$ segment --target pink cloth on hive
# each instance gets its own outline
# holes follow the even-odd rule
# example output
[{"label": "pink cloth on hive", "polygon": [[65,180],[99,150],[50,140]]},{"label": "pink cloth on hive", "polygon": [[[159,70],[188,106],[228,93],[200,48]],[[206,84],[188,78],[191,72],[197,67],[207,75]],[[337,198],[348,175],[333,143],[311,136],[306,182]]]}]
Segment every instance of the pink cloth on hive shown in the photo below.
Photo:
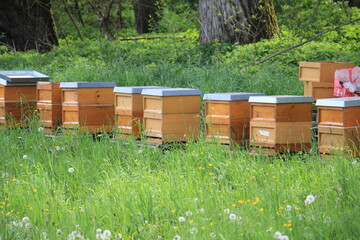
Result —
[{"label": "pink cloth on hive", "polygon": [[360,90],[360,66],[355,66],[357,67],[346,69],[340,69],[335,71],[334,82],[334,97],[349,97],[360,96],[359,94],[353,93],[355,92],[359,92]]}]

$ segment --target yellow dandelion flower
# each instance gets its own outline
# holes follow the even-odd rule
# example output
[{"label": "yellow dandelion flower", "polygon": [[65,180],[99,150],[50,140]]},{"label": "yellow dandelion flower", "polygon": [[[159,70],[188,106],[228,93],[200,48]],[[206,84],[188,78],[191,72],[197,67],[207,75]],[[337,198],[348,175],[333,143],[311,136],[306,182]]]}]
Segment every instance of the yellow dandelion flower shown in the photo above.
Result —
[{"label": "yellow dandelion flower", "polygon": [[274,227],[269,227],[269,230],[272,230],[273,228]]},{"label": "yellow dandelion flower", "polygon": [[178,226],[175,226],[172,228],[177,229],[178,229]]},{"label": "yellow dandelion flower", "polygon": [[153,227],[158,227],[158,225],[154,224]]},{"label": "yellow dandelion flower", "polygon": [[232,207],[236,207],[236,204],[232,204]]},{"label": "yellow dandelion flower", "polygon": [[16,178],[12,178],[14,179],[12,179],[10,180],[14,182],[18,180]]},{"label": "yellow dandelion flower", "polygon": [[293,221],[289,220],[288,219],[288,223],[291,223]]},{"label": "yellow dandelion flower", "polygon": [[214,175],[214,173],[210,173],[207,175],[211,175],[209,176]]},{"label": "yellow dandelion flower", "polygon": [[260,202],[260,198],[258,197],[256,197],[255,200],[256,202]]},{"label": "yellow dandelion flower", "polygon": [[200,170],[202,170],[204,168],[201,166],[197,168]]},{"label": "yellow dandelion flower", "polygon": [[269,167],[273,167],[273,164],[269,164]]},{"label": "yellow dandelion flower", "polygon": [[264,208],[260,208],[259,210],[260,212],[264,212]]},{"label": "yellow dandelion flower", "polygon": [[0,206],[0,208],[4,208],[4,206]]},{"label": "yellow dandelion flower", "polygon": [[257,177],[255,176],[250,177],[253,179],[254,179]]},{"label": "yellow dandelion flower", "polygon": [[243,200],[238,200],[238,203],[242,204],[246,201]]},{"label": "yellow dandelion flower", "polygon": [[294,228],[289,228],[290,231],[294,230],[292,229]]},{"label": "yellow dandelion flower", "polygon": [[290,224],[287,224],[288,227],[292,226],[291,222]]},{"label": "yellow dandelion flower", "polygon": [[204,230],[207,228],[203,226],[202,225],[201,229]]},{"label": "yellow dandelion flower", "polygon": [[194,223],[194,220],[190,219],[192,220],[189,220],[190,223]]},{"label": "yellow dandelion flower", "polygon": [[284,203],[288,202],[288,200],[283,200],[283,204]]},{"label": "yellow dandelion flower", "polygon": [[5,205],[8,206],[10,206],[10,204]]},{"label": "yellow dandelion flower", "polygon": [[209,165],[208,163],[208,166],[212,166],[214,165],[210,163]]},{"label": "yellow dandelion flower", "polygon": [[33,192],[37,192],[37,188],[36,190],[34,187]]},{"label": "yellow dandelion flower", "polygon": [[10,212],[8,212],[7,211],[6,216],[8,216],[12,213]]},{"label": "yellow dandelion flower", "polygon": [[248,183],[250,181],[246,180],[245,183]]},{"label": "yellow dandelion flower", "polygon": [[5,202],[0,203],[4,205],[5,205]]},{"label": "yellow dandelion flower", "polygon": [[245,201],[248,203],[252,201],[249,199]]},{"label": "yellow dandelion flower", "polygon": [[44,209],[44,211],[49,212],[49,209]]},{"label": "yellow dandelion flower", "polygon": [[256,170],[254,168],[253,172],[256,173]]},{"label": "yellow dandelion flower", "polygon": [[175,210],[172,210],[169,212],[174,213],[175,213]]},{"label": "yellow dandelion flower", "polygon": [[23,167],[25,165],[23,164],[19,164],[20,167]]},{"label": "yellow dandelion flower", "polygon": [[286,225],[288,224],[283,224],[284,227],[288,226]]},{"label": "yellow dandelion flower", "polygon": [[255,205],[258,203],[256,202],[251,203],[254,205]]},{"label": "yellow dandelion flower", "polygon": [[212,222],[211,221],[210,226],[212,226],[216,223]]},{"label": "yellow dandelion flower", "polygon": [[226,166],[229,166],[229,163],[225,163]]},{"label": "yellow dandelion flower", "polygon": [[181,174],[180,178],[184,178],[183,174],[182,176]]}]

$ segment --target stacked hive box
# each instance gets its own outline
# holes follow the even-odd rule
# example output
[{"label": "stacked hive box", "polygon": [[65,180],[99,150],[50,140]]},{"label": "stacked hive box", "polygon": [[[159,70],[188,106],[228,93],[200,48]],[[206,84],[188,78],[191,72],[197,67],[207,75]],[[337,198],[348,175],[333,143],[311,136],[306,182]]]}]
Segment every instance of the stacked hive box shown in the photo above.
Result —
[{"label": "stacked hive box", "polygon": [[144,131],[149,142],[157,144],[162,144],[168,142],[180,142],[185,141],[189,138],[197,140],[200,128],[200,100],[201,90],[196,89],[176,88],[171,89],[144,89],[142,93],[144,100]]},{"label": "stacked hive box", "polygon": [[39,120],[40,126],[44,128],[46,133],[50,133],[55,130],[62,125],[62,108],[60,82],[37,82],[37,105],[39,112]]},{"label": "stacked hive box", "polygon": [[209,141],[216,139],[225,144],[229,144],[233,143],[237,144],[244,145],[249,138],[250,112],[250,104],[248,100],[250,96],[262,96],[265,94],[259,93],[214,93],[212,94],[205,94],[203,99],[205,100],[205,122],[206,120],[205,130],[206,140]]},{"label": "stacked hive box", "polygon": [[49,81],[49,77],[45,75],[35,71],[0,71],[0,123],[2,126],[19,127],[24,127],[28,126],[29,117],[33,116],[36,109],[36,86],[38,81]]},{"label": "stacked hive box", "polygon": [[340,150],[345,151],[353,155],[360,156],[359,150],[360,124],[360,97],[347,97],[345,98],[341,98],[321,99],[316,102],[318,109],[318,148],[320,153],[325,154]]},{"label": "stacked hive box", "polygon": [[115,99],[115,107],[116,123],[120,136],[132,136],[136,138],[140,138],[143,121],[143,95],[141,95],[142,89],[166,88],[164,87],[148,86],[138,86],[134,87],[114,87]]},{"label": "stacked hive box", "polygon": [[77,129],[82,132],[89,132],[93,133],[106,132],[111,132],[114,125],[115,112],[114,109],[114,95],[113,90],[115,86],[115,82],[63,82],[59,85],[62,91],[62,122],[64,128],[72,130]]},{"label": "stacked hive box", "polygon": [[312,103],[313,99],[311,97],[297,96],[253,96],[249,98],[250,106],[250,145],[253,153],[259,151],[263,153],[273,154],[277,152],[287,152],[306,151],[310,149],[312,120]]},{"label": "stacked hive box", "polygon": [[304,82],[304,96],[311,96],[315,100],[325,98],[332,98],[334,90],[334,76],[336,69],[352,68],[356,65],[353,63],[331,62],[299,62],[299,80]]}]

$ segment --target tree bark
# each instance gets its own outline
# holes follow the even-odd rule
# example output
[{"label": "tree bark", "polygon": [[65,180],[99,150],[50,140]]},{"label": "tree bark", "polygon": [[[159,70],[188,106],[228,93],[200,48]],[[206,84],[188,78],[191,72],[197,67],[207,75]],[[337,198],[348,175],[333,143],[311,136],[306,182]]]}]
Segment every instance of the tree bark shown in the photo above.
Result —
[{"label": "tree bark", "polygon": [[210,43],[216,40],[233,43],[245,44],[259,41],[261,39],[269,39],[276,35],[280,35],[272,0],[199,0],[200,25],[201,29],[200,34],[200,43]]},{"label": "tree bark", "polygon": [[156,12],[158,9],[156,5],[157,0],[135,0],[133,5],[134,5],[135,20],[136,24],[136,28],[137,32],[141,34],[150,32],[151,31],[150,20],[154,20],[156,22],[158,19]]},{"label": "tree bark", "polygon": [[40,52],[52,50],[53,45],[58,45],[58,40],[56,34],[51,11],[51,4],[50,0],[2,0],[0,3],[0,43],[15,51],[25,51],[35,49]]}]

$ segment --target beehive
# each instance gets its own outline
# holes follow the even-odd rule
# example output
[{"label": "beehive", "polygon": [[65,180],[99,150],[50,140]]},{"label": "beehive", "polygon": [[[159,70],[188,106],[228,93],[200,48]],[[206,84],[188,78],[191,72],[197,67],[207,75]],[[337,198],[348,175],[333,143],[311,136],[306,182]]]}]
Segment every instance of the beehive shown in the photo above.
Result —
[{"label": "beehive", "polygon": [[334,89],[334,83],[332,82],[309,82],[305,81],[304,84],[304,96],[309,96],[313,98],[315,102],[317,99],[331,98],[333,97]]},{"label": "beehive", "polygon": [[44,128],[46,133],[50,133],[55,130],[62,125],[62,108],[61,95],[60,82],[37,82],[37,107],[39,111],[39,120],[40,126]]},{"label": "beehive", "polygon": [[115,105],[116,125],[121,136],[125,136],[130,135],[136,138],[140,137],[141,132],[143,123],[143,96],[141,93],[143,89],[165,88],[167,87],[149,86],[132,86],[128,87],[114,87],[115,99]]},{"label": "beehive", "polygon": [[62,91],[62,122],[65,129],[72,130],[77,129],[81,132],[99,133],[102,132],[111,132],[114,125],[115,114],[114,107],[114,95],[113,90],[115,86],[115,82],[63,82],[59,85]]},{"label": "beehive", "polygon": [[0,125],[4,126],[13,127],[24,127],[28,126],[30,120],[34,115],[36,108],[36,85],[37,81],[49,81],[49,77],[45,75],[35,71],[0,71]]},{"label": "beehive", "polygon": [[297,96],[253,96],[249,98],[250,106],[250,145],[253,152],[261,151],[260,152],[272,154],[278,152],[288,152],[305,151],[309,150],[311,141],[312,113],[312,103],[313,99],[311,97]]},{"label": "beehive", "polygon": [[339,98],[321,99],[316,102],[318,109],[318,146],[319,152],[325,154],[340,150],[360,157],[359,151],[360,123],[360,97],[347,97],[345,98]]},{"label": "beehive", "polygon": [[219,93],[205,94],[203,99],[205,100],[205,135],[207,141],[212,141],[215,139],[225,144],[230,144],[232,143],[244,145],[249,138],[250,114],[250,104],[248,100],[250,96],[263,96],[263,93],[246,93],[240,92],[238,93]]},{"label": "beehive", "polygon": [[299,80],[303,81],[316,82],[334,82],[334,74],[337,69],[351,68],[355,67],[355,63],[339,62],[300,62],[299,65]]},{"label": "beehive", "polygon": [[144,132],[147,136],[147,140],[152,143],[159,144],[170,142],[181,142],[190,139],[197,140],[198,138],[200,127],[200,100],[201,90],[184,88],[174,88],[170,89],[144,89],[142,93],[144,100],[143,109],[144,107]]}]

